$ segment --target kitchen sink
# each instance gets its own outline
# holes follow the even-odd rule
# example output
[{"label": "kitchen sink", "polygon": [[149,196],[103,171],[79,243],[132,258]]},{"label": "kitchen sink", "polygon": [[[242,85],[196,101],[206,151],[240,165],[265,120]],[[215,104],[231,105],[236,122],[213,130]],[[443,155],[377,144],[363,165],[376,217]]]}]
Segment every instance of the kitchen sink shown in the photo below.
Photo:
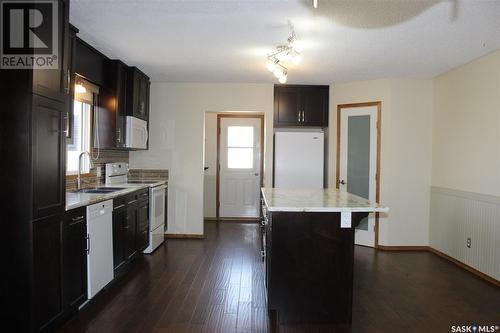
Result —
[{"label": "kitchen sink", "polygon": [[91,188],[76,190],[72,192],[77,193],[97,194],[103,194],[110,193],[118,191],[125,189],[126,188],[118,187],[98,187],[96,188]]}]

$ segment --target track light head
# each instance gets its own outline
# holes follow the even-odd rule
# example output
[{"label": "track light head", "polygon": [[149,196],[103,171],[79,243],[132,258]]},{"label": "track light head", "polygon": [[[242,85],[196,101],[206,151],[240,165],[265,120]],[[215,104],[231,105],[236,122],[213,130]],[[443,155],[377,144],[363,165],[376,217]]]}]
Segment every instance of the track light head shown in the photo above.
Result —
[{"label": "track light head", "polygon": [[295,64],[300,63],[302,59],[300,53],[300,45],[299,41],[296,36],[293,26],[289,20],[288,22],[291,32],[290,36],[287,39],[287,45],[280,45],[276,47],[276,51],[273,53],[268,55],[268,62],[266,68],[283,84],[287,82],[287,73],[288,69],[280,62],[286,61],[290,61]]}]

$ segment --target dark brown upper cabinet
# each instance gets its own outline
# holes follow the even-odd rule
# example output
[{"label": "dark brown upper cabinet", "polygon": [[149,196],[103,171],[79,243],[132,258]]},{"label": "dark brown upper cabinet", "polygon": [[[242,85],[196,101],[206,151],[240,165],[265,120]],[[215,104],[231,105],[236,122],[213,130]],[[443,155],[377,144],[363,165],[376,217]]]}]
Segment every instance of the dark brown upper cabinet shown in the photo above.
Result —
[{"label": "dark brown upper cabinet", "polygon": [[130,67],[119,60],[105,60],[103,68],[103,83],[100,90],[98,99],[99,139],[99,148],[110,149],[120,149],[124,147],[125,123],[125,116],[132,116],[143,120],[148,121],[149,117],[149,90],[150,82],[147,76],[135,67]]},{"label": "dark brown upper cabinet", "polygon": [[3,193],[2,198],[3,210],[8,212],[2,225],[5,236],[4,247],[9,250],[5,265],[8,269],[8,274],[4,274],[2,293],[2,299],[7,306],[2,307],[1,317],[4,331],[30,332],[48,330],[53,330],[55,323],[64,315],[63,292],[61,286],[62,275],[61,250],[62,237],[61,228],[62,214],[65,209],[65,159],[66,125],[64,121],[69,111],[71,95],[70,57],[69,0],[60,0],[53,3],[58,5],[55,21],[58,33],[52,41],[53,45],[58,45],[58,69],[44,69],[2,70],[0,83],[2,94],[2,110],[9,110],[2,113],[0,128],[5,144],[1,145],[2,155],[8,157],[9,163],[5,163],[2,181]]},{"label": "dark brown upper cabinet", "polygon": [[65,165],[66,135],[64,129],[64,116],[67,111],[67,105],[47,98],[34,95],[32,106],[32,143],[33,193],[34,217],[38,218],[64,212],[65,208]]},{"label": "dark brown upper cabinet", "polygon": [[275,85],[274,90],[274,127],[295,127],[299,126],[316,127],[328,127],[329,97],[329,86],[315,85]]},{"label": "dark brown upper cabinet", "polygon": [[104,71],[103,84],[99,93],[98,100],[98,104],[99,138],[99,148],[110,149],[118,149],[123,146],[124,136],[124,123],[126,96],[127,74],[127,66],[119,60],[106,60],[104,63]]},{"label": "dark brown upper cabinet", "polygon": [[90,45],[81,39],[77,37],[76,41],[75,50],[75,73],[94,84],[102,86],[104,82],[104,68],[107,57]]},{"label": "dark brown upper cabinet", "polygon": [[54,42],[58,43],[59,55],[56,60],[58,63],[57,69],[45,69],[33,70],[33,93],[42,96],[58,101],[62,103],[67,103],[70,97],[70,80],[71,82],[70,69],[69,36],[69,0],[59,0],[57,24],[58,31],[60,32],[61,38],[59,38]]},{"label": "dark brown upper cabinet", "polygon": [[126,106],[126,116],[133,116],[148,121],[149,117],[149,98],[150,80],[148,76],[135,67],[129,67],[127,71],[127,83]]},{"label": "dark brown upper cabinet", "polygon": [[69,35],[67,53],[68,55],[69,81],[70,86],[69,91],[68,106],[67,111],[64,116],[65,120],[65,132],[68,142],[71,142],[73,135],[73,116],[74,102],[73,95],[74,97],[75,75],[75,56],[77,39],[76,35],[79,30],[75,27],[70,24],[69,27]]}]

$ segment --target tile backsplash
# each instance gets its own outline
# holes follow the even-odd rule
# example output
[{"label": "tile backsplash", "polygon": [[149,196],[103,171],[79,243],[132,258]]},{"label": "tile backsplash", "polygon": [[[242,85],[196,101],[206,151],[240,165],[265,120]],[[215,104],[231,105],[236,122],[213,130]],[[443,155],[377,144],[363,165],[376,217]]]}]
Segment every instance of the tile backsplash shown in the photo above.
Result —
[{"label": "tile backsplash", "polygon": [[[113,150],[108,150],[100,149],[98,155],[97,149],[94,148],[92,153],[93,157],[98,156],[97,160],[93,162],[93,167],[90,171],[90,174],[82,178],[82,188],[89,188],[93,187],[98,186],[105,183],[105,164],[113,162],[129,162],[129,151]],[[77,179],[70,179],[66,178],[66,191],[75,190],[77,185]],[[99,166],[101,169],[101,176],[97,178],[97,169]]]},{"label": "tile backsplash", "polygon": [[[90,171],[90,174],[82,177],[82,188],[90,188],[98,186],[105,183],[105,163],[122,162],[129,163],[129,151],[111,150],[106,150],[100,149],[98,159],[93,163],[93,167]],[[128,176],[129,180],[138,181],[138,180],[149,181],[161,180],[168,181],[168,170],[162,169],[130,169]],[[71,191],[76,189],[77,182],[76,178],[70,177],[71,179],[66,178],[66,191]],[[97,168],[101,167],[101,176],[97,178]],[[98,156],[97,151],[95,148],[92,156]]]},{"label": "tile backsplash", "polygon": [[128,175],[128,179],[132,181],[136,181],[140,180],[145,181],[150,181],[163,180],[168,181],[168,170],[158,169],[130,169]]}]

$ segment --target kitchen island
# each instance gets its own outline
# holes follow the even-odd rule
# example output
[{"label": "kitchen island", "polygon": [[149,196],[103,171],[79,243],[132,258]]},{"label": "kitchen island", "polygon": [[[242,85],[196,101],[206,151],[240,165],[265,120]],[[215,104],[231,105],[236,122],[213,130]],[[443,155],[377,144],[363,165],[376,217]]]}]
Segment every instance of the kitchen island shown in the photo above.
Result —
[{"label": "kitchen island", "polygon": [[271,188],[262,188],[262,254],[265,262],[267,297],[267,306],[271,315],[277,315],[281,323],[329,323],[350,324],[352,320],[353,265],[354,255],[354,229],[364,217],[373,212],[387,212],[388,208],[360,197],[334,189],[298,190]]}]

